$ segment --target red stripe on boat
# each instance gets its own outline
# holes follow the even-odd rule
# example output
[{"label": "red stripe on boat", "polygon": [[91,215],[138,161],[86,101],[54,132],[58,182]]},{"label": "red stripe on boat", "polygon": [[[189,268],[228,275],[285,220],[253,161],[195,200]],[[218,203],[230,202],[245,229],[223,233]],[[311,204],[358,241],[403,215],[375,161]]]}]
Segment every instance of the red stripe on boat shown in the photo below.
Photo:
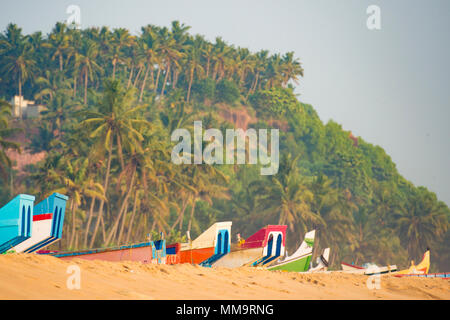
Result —
[{"label": "red stripe on boat", "polygon": [[365,269],[365,268],[355,265],[348,264],[343,262],[341,262],[341,264],[357,269]]},{"label": "red stripe on boat", "polygon": [[49,214],[44,214],[34,215],[33,217],[33,221],[38,221],[50,219],[52,218],[52,213],[47,213]]}]

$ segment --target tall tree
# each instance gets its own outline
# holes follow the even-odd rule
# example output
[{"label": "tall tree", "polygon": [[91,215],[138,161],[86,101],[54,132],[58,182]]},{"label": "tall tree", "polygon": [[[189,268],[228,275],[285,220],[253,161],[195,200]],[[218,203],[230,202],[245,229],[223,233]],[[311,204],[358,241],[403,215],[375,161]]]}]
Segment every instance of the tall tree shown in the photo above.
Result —
[{"label": "tall tree", "polygon": [[[112,158],[113,154],[113,141],[116,139],[117,153],[122,169],[125,167],[123,157],[122,147],[124,143],[129,146],[133,145],[140,150],[139,146],[141,141],[144,139],[142,135],[137,129],[142,126],[149,126],[149,123],[140,116],[138,112],[146,106],[136,104],[136,98],[132,89],[125,90],[119,80],[107,80],[105,83],[105,92],[97,111],[91,111],[87,110],[79,113],[87,118],[81,122],[81,125],[92,129],[89,137],[101,140],[108,155],[107,165],[103,187],[105,195],[108,189]],[[97,220],[93,235],[90,244],[92,246],[95,240],[97,231],[102,217],[104,201],[101,200]]]}]

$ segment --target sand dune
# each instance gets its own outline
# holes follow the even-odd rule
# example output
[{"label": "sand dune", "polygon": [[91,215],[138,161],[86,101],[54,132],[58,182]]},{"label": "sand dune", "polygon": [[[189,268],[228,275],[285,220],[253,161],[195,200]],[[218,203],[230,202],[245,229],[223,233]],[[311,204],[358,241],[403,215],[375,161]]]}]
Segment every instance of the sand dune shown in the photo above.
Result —
[{"label": "sand dune", "polygon": [[[9,254],[0,256],[0,299],[266,299],[270,300],[293,299],[450,299],[450,281],[441,279],[409,278],[398,278],[391,276],[382,276],[380,290],[369,290],[366,284],[367,276],[337,273],[333,274],[305,274],[270,271],[252,268],[205,268],[188,264],[178,265],[146,265],[132,262],[120,263],[81,260],[63,261],[57,258],[27,254]],[[67,269],[70,265],[78,265],[81,271],[81,288],[69,290],[66,284],[68,278]]]}]

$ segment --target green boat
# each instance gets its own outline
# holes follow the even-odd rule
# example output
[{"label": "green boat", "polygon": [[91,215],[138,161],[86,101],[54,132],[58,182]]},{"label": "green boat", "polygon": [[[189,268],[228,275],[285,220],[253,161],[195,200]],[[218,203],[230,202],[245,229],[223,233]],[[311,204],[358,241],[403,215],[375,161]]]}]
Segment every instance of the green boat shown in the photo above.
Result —
[{"label": "green boat", "polygon": [[311,262],[315,233],[315,229],[305,234],[305,238],[295,253],[290,256],[288,256],[283,259],[276,262],[270,266],[267,267],[268,270],[278,270],[296,272],[303,272],[308,271]]}]

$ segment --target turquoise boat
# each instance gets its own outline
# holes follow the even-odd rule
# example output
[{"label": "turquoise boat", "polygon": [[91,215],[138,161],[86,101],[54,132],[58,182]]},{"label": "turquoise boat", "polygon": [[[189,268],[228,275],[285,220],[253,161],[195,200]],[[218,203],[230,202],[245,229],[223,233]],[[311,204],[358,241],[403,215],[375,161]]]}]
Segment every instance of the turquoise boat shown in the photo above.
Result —
[{"label": "turquoise boat", "polygon": [[30,238],[32,234],[32,224],[33,210],[35,197],[30,195],[20,194],[0,209],[0,254],[13,249],[17,245]]}]

